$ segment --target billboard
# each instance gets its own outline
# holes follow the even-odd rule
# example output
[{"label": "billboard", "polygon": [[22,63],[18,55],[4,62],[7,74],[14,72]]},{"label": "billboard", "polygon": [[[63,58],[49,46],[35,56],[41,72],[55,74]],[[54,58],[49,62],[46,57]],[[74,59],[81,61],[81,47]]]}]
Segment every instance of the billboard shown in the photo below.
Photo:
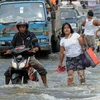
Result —
[{"label": "billboard", "polygon": [[88,1],[88,7],[90,8],[94,8],[96,5],[96,1]]}]

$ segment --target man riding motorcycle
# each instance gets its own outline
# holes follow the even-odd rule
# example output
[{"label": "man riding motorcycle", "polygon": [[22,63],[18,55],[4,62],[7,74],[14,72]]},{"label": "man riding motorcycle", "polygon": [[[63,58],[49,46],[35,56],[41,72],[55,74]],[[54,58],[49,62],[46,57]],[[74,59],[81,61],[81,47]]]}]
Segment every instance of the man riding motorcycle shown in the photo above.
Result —
[{"label": "man riding motorcycle", "polygon": [[[12,49],[13,48],[15,48],[17,46],[23,45],[27,48],[30,48],[29,52],[32,52],[32,55],[30,57],[29,63],[36,71],[37,69],[37,71],[40,75],[43,83],[45,87],[46,85],[47,87],[47,83],[46,76],[47,72],[45,68],[44,70],[44,68],[40,62],[35,58],[34,53],[37,53],[35,52],[39,51],[39,46],[38,42],[34,43],[32,43],[32,39],[36,38],[35,34],[29,31],[28,30],[28,25],[29,27],[28,22],[24,21],[26,20],[23,20],[19,21],[16,25],[16,26],[19,32],[15,34],[11,42]],[[7,71],[6,71],[4,75],[5,75],[5,80],[6,84],[9,84],[11,78],[10,73],[11,67],[9,67]],[[6,53],[9,54],[11,53],[11,50],[7,50]],[[33,47],[34,45],[34,49]]]}]

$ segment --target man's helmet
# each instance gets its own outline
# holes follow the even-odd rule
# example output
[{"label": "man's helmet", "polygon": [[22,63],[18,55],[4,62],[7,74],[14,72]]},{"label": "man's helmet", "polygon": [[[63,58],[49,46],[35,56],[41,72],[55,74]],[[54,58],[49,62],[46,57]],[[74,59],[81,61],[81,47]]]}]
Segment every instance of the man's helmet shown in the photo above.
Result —
[{"label": "man's helmet", "polygon": [[16,26],[19,31],[19,26],[23,26],[22,25],[26,26],[27,30],[28,29],[28,25],[29,27],[27,20],[26,22],[23,18],[22,20],[18,21],[16,25]]}]

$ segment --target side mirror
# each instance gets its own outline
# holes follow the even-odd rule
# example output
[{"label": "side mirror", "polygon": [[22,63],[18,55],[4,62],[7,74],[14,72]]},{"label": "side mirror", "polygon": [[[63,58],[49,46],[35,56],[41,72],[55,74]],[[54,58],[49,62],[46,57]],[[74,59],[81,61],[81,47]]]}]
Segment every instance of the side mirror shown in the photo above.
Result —
[{"label": "side mirror", "polygon": [[55,11],[51,11],[51,19],[56,19],[56,16]]}]

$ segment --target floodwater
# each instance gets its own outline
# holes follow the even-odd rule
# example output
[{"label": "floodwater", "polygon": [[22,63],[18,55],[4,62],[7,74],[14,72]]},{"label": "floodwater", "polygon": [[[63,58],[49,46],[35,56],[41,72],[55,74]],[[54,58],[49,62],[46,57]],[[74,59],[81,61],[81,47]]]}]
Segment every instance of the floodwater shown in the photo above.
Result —
[{"label": "floodwater", "polygon": [[8,67],[10,63],[11,59],[12,58],[0,58],[0,100],[100,100],[100,65],[99,65],[94,68],[87,68],[85,72],[86,76],[86,83],[84,85],[80,85],[77,77],[77,73],[75,71],[75,76],[74,81],[75,79],[75,85],[71,87],[68,87],[67,84],[67,74],[66,72],[60,73],[58,73],[55,71],[58,65],[59,59],[59,53],[55,53],[57,54],[51,54],[47,57],[43,58],[37,58],[44,66],[46,69],[48,73],[47,76],[48,84],[48,88],[44,87],[39,75],[39,82],[35,82],[29,81],[29,83],[25,85],[13,85],[10,83],[9,85],[5,85],[4,78],[4,73]]}]

